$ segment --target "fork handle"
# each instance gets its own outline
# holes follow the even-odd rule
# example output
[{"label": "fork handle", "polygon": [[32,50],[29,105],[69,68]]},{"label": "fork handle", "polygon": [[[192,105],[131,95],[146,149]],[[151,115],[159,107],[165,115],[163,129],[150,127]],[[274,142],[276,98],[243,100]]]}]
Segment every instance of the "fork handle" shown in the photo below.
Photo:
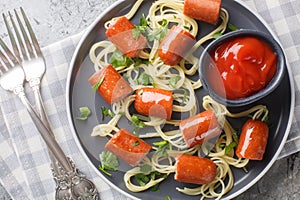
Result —
[{"label": "fork handle", "polygon": [[[36,109],[39,113],[40,114],[40,118],[43,123],[48,129],[48,130],[52,130],[49,121],[48,116],[47,116],[43,102],[42,95],[41,97],[40,89],[39,85],[33,85],[32,88],[34,93],[35,99],[35,104],[37,109]],[[52,150],[49,150],[49,154],[52,164],[53,165],[51,165],[56,174],[61,174],[61,170],[59,168],[57,160],[51,151]],[[69,169],[71,169],[74,171],[73,167],[71,166],[70,159],[67,155],[66,157],[68,162]],[[55,137],[52,131],[50,131],[51,136],[55,139]],[[68,172],[70,172],[69,170]]]},{"label": "fork handle", "polygon": [[[37,110],[38,114],[39,112],[40,118],[43,123],[48,129],[49,130],[51,130],[51,129],[48,117],[46,114],[45,108],[43,103],[40,91],[39,85],[36,85],[32,86],[32,88],[34,93],[35,99],[36,112]],[[57,160],[50,149],[47,146],[48,150],[49,156],[51,160],[52,165],[51,166],[56,173],[56,174],[60,174],[60,172]],[[55,138],[54,134],[50,136]],[[50,131],[50,133],[54,133],[51,131]],[[70,166],[70,163],[67,164]]]},{"label": "fork handle", "polygon": [[[47,115],[45,109],[42,98],[39,87],[37,86],[33,87],[32,87],[34,94],[35,98],[35,102],[37,109],[38,112],[39,110],[40,118],[41,120],[48,129],[51,130],[49,120]],[[55,136],[53,135],[52,135],[53,137]]]},{"label": "fork handle", "polygon": [[54,135],[52,131],[45,126],[43,122],[39,116],[35,111],[29,102],[25,94],[22,90],[22,88],[20,88],[21,91],[14,92],[18,95],[18,96],[26,108],[29,114],[40,133],[46,144],[54,156],[57,160],[67,172],[71,172],[72,170],[71,166],[70,166],[67,158],[63,151],[60,147],[56,140],[54,139],[53,135]]}]

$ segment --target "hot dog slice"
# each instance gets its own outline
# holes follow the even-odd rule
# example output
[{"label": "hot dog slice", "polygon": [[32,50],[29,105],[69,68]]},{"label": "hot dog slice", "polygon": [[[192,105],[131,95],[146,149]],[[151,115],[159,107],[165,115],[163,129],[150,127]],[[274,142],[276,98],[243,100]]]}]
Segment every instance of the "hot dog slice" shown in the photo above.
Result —
[{"label": "hot dog slice", "polygon": [[131,58],[136,57],[137,57],[140,51],[145,48],[146,44],[146,38],[142,35],[140,34],[138,38],[134,38],[132,31],[134,29],[134,25],[124,16],[123,16],[118,19],[112,24],[109,27],[106,32],[106,36],[116,47],[122,54],[127,56]]},{"label": "hot dog slice", "polygon": [[195,37],[188,32],[177,26],[173,26],[168,33],[163,39],[159,47],[158,52],[159,57],[160,57],[165,64],[172,66],[178,64],[182,59],[195,43],[196,40]]},{"label": "hot dog slice", "polygon": [[241,158],[245,158],[253,160],[262,160],[265,150],[267,143],[269,133],[269,129],[267,124],[263,122],[258,120],[254,120],[250,119],[243,125],[242,132],[241,132],[238,144],[236,151],[236,155]]},{"label": "hot dog slice", "polygon": [[96,72],[89,78],[88,82],[93,86],[96,84],[100,84],[97,90],[102,97],[104,98],[107,103],[111,104],[121,100],[122,99],[129,95],[133,90],[129,84],[122,77],[115,69],[112,65],[109,65],[104,68],[103,69]]},{"label": "hot dog slice", "polygon": [[210,23],[215,25],[217,22],[219,17],[221,5],[221,0],[185,0],[184,3],[184,9],[183,13],[188,16],[192,18],[200,20],[205,22]]},{"label": "hot dog slice", "polygon": [[211,182],[215,179],[217,173],[216,164],[211,160],[207,158],[197,157],[199,156],[194,156],[186,154],[182,154],[178,156],[177,157],[175,175],[175,180],[181,182],[197,184],[207,184]]},{"label": "hot dog slice", "polygon": [[143,88],[136,91],[136,96],[134,104],[135,108],[139,113],[144,115],[153,116],[165,119],[171,119],[172,110],[173,102],[172,91],[156,88]]},{"label": "hot dog slice", "polygon": [[148,153],[152,147],[148,143],[132,134],[125,129],[120,129],[108,142],[105,146],[105,148],[114,154],[119,158],[121,159],[132,166],[136,166]]},{"label": "hot dog slice", "polygon": [[184,139],[186,143],[189,148],[201,143],[202,143],[206,140],[213,138],[219,135],[220,135],[221,131],[216,117],[213,111],[211,110],[207,110],[203,112],[202,112],[197,115],[191,117],[181,121],[179,125],[179,127],[183,135]]}]

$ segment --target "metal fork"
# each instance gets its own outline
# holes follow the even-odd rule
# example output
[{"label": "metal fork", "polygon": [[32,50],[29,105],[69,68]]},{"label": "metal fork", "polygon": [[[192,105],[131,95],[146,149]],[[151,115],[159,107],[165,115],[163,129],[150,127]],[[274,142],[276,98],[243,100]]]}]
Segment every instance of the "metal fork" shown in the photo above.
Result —
[{"label": "metal fork", "polygon": [[[54,139],[54,135],[51,129],[45,110],[40,92],[40,82],[46,70],[45,60],[29,21],[23,9],[20,8],[23,18],[27,28],[27,32],[26,31],[22,22],[16,10],[14,10],[17,21],[18,21],[19,30],[12,16],[9,12],[9,14],[15,35],[15,37],[9,25],[8,21],[4,13],[3,16],[11,42],[16,57],[15,60],[20,62],[25,74],[26,80],[34,92],[36,105],[40,115],[40,118],[53,140]],[[49,153],[52,164],[52,171],[57,184],[56,191],[56,199],[70,198],[81,199],[79,198],[90,199],[98,199],[98,193],[94,184],[83,176],[75,166],[74,162],[61,151],[60,150],[61,157],[59,159],[56,157],[60,155],[54,155],[50,148]],[[3,49],[9,50],[5,45]],[[8,53],[9,57],[14,56]],[[19,32],[20,28],[22,35]],[[15,39],[16,36],[18,43]]]},{"label": "metal fork", "polygon": [[[50,126],[48,121],[47,116],[43,107],[42,98],[40,92],[40,82],[46,70],[46,67],[43,55],[34,33],[32,29],[28,19],[23,9],[21,7],[20,9],[29,33],[33,45],[31,45],[28,35],[20,18],[16,10],[14,10],[16,18],[18,22],[21,32],[23,36],[23,41],[21,36],[14,20],[10,12],[9,14],[14,31],[15,30],[15,37],[12,31],[7,20],[6,15],[2,14],[9,36],[14,52],[14,53],[18,60],[21,64],[25,73],[26,81],[28,82],[34,93],[37,110],[38,110],[45,125]],[[17,41],[18,39],[18,45],[15,38],[16,35]],[[19,43],[19,48],[18,47]]]}]

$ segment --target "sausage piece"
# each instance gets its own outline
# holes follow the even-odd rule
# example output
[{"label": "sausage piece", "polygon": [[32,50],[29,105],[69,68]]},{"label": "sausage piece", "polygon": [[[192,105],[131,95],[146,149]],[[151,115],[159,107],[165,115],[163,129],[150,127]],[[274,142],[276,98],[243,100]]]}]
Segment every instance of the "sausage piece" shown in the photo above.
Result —
[{"label": "sausage piece", "polygon": [[202,143],[206,140],[213,138],[221,134],[221,128],[220,128],[216,117],[213,111],[211,110],[207,110],[205,111],[200,113],[196,115],[181,121],[179,125],[179,127],[186,143],[189,148]]},{"label": "sausage piece", "polygon": [[207,158],[197,157],[199,156],[194,156],[186,154],[182,154],[178,156],[177,157],[175,175],[175,180],[181,182],[197,184],[207,184],[211,182],[215,179],[217,172],[217,168],[215,163],[211,160]]},{"label": "sausage piece", "polygon": [[126,80],[118,73],[112,65],[109,65],[104,68],[96,72],[89,78],[88,82],[93,86],[98,83],[99,83],[100,80],[100,85],[97,89],[98,93],[104,98],[107,103],[111,104],[121,100],[122,99],[129,95],[133,90]]},{"label": "sausage piece", "polygon": [[236,155],[241,158],[246,158],[252,160],[262,160],[264,155],[269,133],[269,129],[267,124],[263,122],[258,120],[254,120],[250,119],[243,125],[238,144],[236,151]]},{"label": "sausage piece", "polygon": [[105,146],[105,148],[127,163],[132,166],[136,166],[148,153],[151,149],[152,147],[148,143],[132,134],[125,129],[120,129],[108,142]]},{"label": "sausage piece", "polygon": [[134,106],[137,112],[141,114],[149,116],[153,116],[165,119],[171,119],[173,102],[172,91],[156,88],[141,88],[136,91],[136,95],[135,99]]},{"label": "sausage piece", "polygon": [[116,47],[122,54],[127,56],[131,58],[137,57],[140,51],[145,48],[147,42],[146,38],[142,35],[140,34],[138,38],[134,38],[132,31],[134,29],[134,25],[124,16],[122,16],[109,26],[106,32],[106,36]]},{"label": "sausage piece", "polygon": [[185,0],[184,3],[183,13],[188,16],[192,18],[200,20],[205,22],[210,23],[215,25],[218,21],[218,20],[220,13],[221,4],[221,0]]},{"label": "sausage piece", "polygon": [[168,65],[173,66],[179,63],[186,54],[192,47],[195,43],[196,41],[195,37],[188,32],[177,26],[172,26],[172,27],[167,34],[163,39],[159,47],[158,52],[159,57],[161,58],[164,63]]}]

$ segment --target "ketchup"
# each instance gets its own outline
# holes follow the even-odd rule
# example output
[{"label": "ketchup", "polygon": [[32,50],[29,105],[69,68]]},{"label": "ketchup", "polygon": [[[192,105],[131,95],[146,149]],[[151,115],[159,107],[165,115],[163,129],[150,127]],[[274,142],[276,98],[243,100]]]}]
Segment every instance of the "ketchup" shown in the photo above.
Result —
[{"label": "ketchup", "polygon": [[[212,84],[212,88],[220,95],[229,99],[237,99],[249,96],[264,88],[270,81],[276,72],[277,66],[277,57],[268,44],[261,40],[254,37],[247,36],[243,37],[240,37],[223,43],[215,50],[211,56],[217,69],[213,70],[209,77]],[[224,84],[224,89],[220,84]]]}]

